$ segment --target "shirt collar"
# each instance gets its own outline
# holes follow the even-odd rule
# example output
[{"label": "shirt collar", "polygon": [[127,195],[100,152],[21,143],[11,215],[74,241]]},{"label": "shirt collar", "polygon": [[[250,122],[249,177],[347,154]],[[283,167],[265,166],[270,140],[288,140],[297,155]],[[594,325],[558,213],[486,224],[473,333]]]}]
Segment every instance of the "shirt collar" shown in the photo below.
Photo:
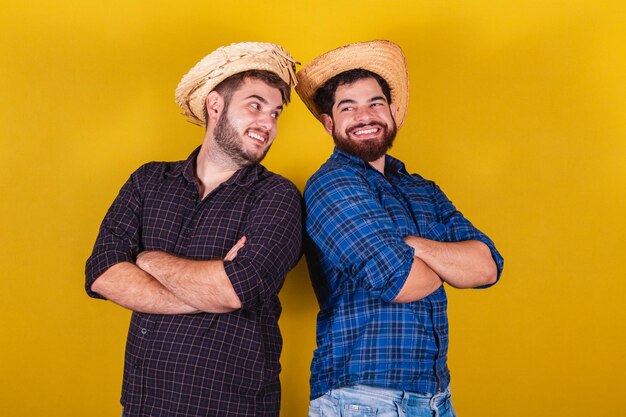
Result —
[{"label": "shirt collar", "polygon": [[[258,180],[260,174],[264,171],[264,167],[259,164],[253,164],[253,165],[241,168],[234,173],[228,180],[223,183],[227,186],[232,184],[242,186],[246,186],[251,184]],[[188,182],[196,184],[197,180],[195,174],[196,161],[201,147],[200,146],[196,148],[182,164],[178,164],[169,172],[165,174],[169,176],[174,177],[182,175]]]},{"label": "shirt collar", "polygon": [[[387,177],[389,177],[409,175],[403,162],[387,154],[385,156],[385,173]],[[363,159],[334,147],[333,158],[342,159],[352,164],[357,165],[366,169],[376,170],[370,164]]]}]

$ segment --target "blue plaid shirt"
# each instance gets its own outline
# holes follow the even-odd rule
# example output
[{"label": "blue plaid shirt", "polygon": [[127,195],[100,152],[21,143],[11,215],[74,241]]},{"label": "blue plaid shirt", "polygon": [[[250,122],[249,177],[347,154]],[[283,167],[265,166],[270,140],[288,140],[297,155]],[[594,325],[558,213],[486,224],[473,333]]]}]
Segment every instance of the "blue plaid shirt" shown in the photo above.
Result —
[{"label": "blue plaid shirt", "polygon": [[490,239],[471,224],[453,205],[435,183],[407,172],[402,162],[390,156],[386,157],[384,176],[361,159],[335,149],[333,156],[308,180],[304,194],[306,209],[306,256],[311,278],[320,307],[317,322],[317,345],[311,367],[311,400],[332,389],[357,383],[423,393],[434,393],[447,387],[450,380],[447,364],[448,330],[446,293],[443,286],[423,300],[405,304],[392,303],[405,282],[413,261],[413,249],[404,242],[403,237],[410,235],[441,241],[479,240],[488,245],[497,265],[499,279],[503,266],[503,260]]}]

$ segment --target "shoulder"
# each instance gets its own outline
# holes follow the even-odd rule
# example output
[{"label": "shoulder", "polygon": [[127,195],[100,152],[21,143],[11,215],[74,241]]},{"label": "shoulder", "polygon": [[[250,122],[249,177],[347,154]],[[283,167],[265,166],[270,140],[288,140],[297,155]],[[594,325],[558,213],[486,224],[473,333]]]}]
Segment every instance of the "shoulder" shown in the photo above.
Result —
[{"label": "shoulder", "polygon": [[302,214],[302,197],[300,192],[293,182],[286,178],[278,174],[272,172],[259,165],[258,177],[252,186],[248,188],[249,195],[253,199],[249,202],[257,209],[262,211],[266,217],[274,222],[282,222],[284,227],[290,225],[294,222],[299,222]]},{"label": "shoulder", "polygon": [[366,182],[366,171],[363,167],[340,160],[332,158],[327,161],[307,180],[304,191],[305,195],[316,192],[321,189],[327,189],[330,187],[334,189],[346,186],[350,187],[357,184]]},{"label": "shoulder", "polygon": [[261,165],[258,166],[258,180],[255,188],[257,188],[262,194],[285,194],[289,196],[297,196],[298,198],[301,196],[300,192],[294,183],[290,180],[283,176],[268,170],[268,169]]},{"label": "shoulder", "polygon": [[145,163],[133,172],[132,176],[140,178],[144,178],[148,179],[153,178],[159,178],[163,177],[167,175],[176,175],[181,172],[183,165],[186,161],[163,162],[165,161],[154,161]]},{"label": "shoulder", "polygon": [[143,190],[147,187],[161,184],[168,179],[177,177],[181,175],[185,161],[166,162],[160,161],[154,161],[143,164],[132,173],[130,177],[130,182],[137,188]]},{"label": "shoulder", "polygon": [[413,185],[423,187],[434,190],[436,187],[437,189],[437,184],[432,180],[427,179],[422,176],[421,175],[416,173],[413,173],[408,176],[409,180]]},{"label": "shoulder", "polygon": [[434,182],[417,173],[409,173],[404,162],[399,159],[388,154],[386,157],[386,170],[390,175],[398,180],[402,185],[409,186],[422,186],[431,188],[437,185]]},{"label": "shoulder", "polygon": [[426,178],[413,172],[412,174],[403,176],[403,177],[400,183],[404,193],[405,193],[409,196],[411,200],[418,201],[424,203],[429,202],[437,206],[448,202],[448,198],[435,181]]}]

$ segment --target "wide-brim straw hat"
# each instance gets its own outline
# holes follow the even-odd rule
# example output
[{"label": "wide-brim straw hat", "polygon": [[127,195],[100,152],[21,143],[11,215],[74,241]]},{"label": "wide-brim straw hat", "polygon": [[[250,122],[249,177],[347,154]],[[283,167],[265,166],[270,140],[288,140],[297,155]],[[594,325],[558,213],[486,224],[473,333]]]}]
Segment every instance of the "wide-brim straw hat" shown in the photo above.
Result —
[{"label": "wide-brim straw hat", "polygon": [[251,70],[263,70],[272,72],[276,74],[291,87],[296,86],[295,67],[296,62],[286,50],[280,46],[272,43],[258,42],[242,42],[221,47],[212,52],[195,65],[181,80],[176,89],[175,98],[177,103],[191,122],[199,125],[206,126],[206,97],[218,84],[227,78],[238,73]]},{"label": "wide-brim straw hat", "polygon": [[314,98],[317,90],[333,77],[345,71],[356,69],[365,69],[377,74],[388,82],[391,92],[392,102],[397,109],[396,118],[396,123],[399,128],[403,123],[408,109],[409,89],[408,71],[405,57],[400,47],[395,43],[385,40],[376,40],[367,42],[349,44],[330,51],[316,58],[309,63],[303,66],[297,74],[298,83],[295,89],[299,96],[314,116],[321,121],[321,116],[314,102]]}]

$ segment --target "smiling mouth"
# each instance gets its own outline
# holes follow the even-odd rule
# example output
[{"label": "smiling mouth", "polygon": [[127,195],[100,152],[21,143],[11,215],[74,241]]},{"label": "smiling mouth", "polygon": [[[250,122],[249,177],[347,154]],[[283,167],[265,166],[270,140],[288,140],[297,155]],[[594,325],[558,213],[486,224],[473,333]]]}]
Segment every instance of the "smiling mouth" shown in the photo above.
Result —
[{"label": "smiling mouth", "polygon": [[268,137],[267,133],[262,132],[258,131],[248,130],[246,134],[246,136],[253,140],[255,142],[260,144],[264,144],[268,141]]},{"label": "smiling mouth", "polygon": [[367,135],[371,134],[376,133],[381,129],[379,128],[368,128],[370,129],[365,129],[355,130],[353,133],[353,134],[358,135]]},{"label": "smiling mouth", "polygon": [[348,133],[358,138],[368,139],[370,138],[377,137],[379,133],[383,130],[382,126],[376,123],[377,124],[373,124],[363,125],[356,126],[348,130]]}]

